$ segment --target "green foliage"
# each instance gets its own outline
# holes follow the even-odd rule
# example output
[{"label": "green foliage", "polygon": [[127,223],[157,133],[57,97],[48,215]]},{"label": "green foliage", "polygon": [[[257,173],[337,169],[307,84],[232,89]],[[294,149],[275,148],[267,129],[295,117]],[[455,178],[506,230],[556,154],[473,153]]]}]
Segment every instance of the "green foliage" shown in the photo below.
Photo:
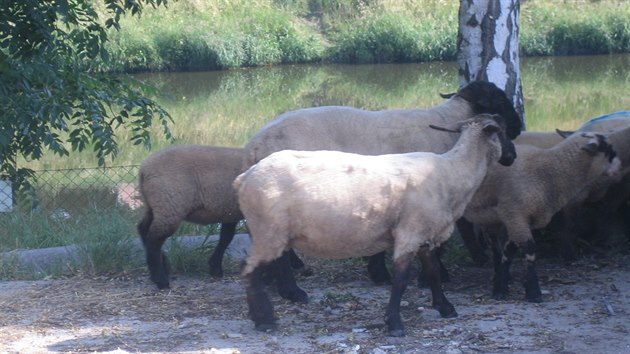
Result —
[{"label": "green foliage", "polygon": [[124,21],[130,32],[115,33],[112,42],[108,45],[112,54],[110,70],[119,71],[164,70],[207,70],[286,63],[305,62],[312,62],[320,60],[324,49],[320,35],[313,31],[307,22],[294,16],[282,9],[274,9],[254,3],[240,6],[234,5],[221,7],[215,15],[212,8],[198,8],[189,3],[183,2],[174,4],[174,11],[165,13],[156,11],[148,12],[140,19],[129,18]]},{"label": "green foliage", "polygon": [[331,55],[334,61],[357,63],[396,63],[441,60],[451,60],[455,58],[456,50],[455,41],[457,32],[447,30],[440,33],[433,31],[431,36],[426,35],[426,22],[422,22],[393,13],[380,13],[371,15],[357,23],[349,24],[338,34],[338,44],[333,50]]},{"label": "green foliage", "polygon": [[118,29],[121,16],[127,13],[139,14],[146,3],[156,7],[166,1],[160,0],[127,1],[105,0],[105,16],[100,18],[91,0],[78,0],[42,1],[38,0],[2,0],[0,16],[0,106],[4,110],[0,119],[0,178],[11,179],[20,188],[31,171],[18,166],[18,157],[28,160],[37,160],[47,152],[66,157],[72,151],[93,150],[100,165],[104,164],[108,156],[115,157],[119,149],[115,129],[121,126],[130,130],[133,143],[149,145],[149,131],[155,117],[160,121],[167,135],[170,116],[154,101],[148,97],[156,94],[151,88],[125,76],[114,76],[100,72],[100,68],[108,66],[109,54],[105,47],[108,37],[108,29]]},{"label": "green foliage", "polygon": [[[259,66],[287,63],[325,62],[364,63],[412,62],[455,60],[459,1],[435,0],[412,1],[390,0],[232,0],[212,0],[204,1],[180,0],[167,12],[149,11],[141,18],[124,18],[125,28],[109,46],[113,58],[109,69],[115,71],[223,69],[246,66]],[[630,51],[630,2],[620,0],[580,2],[578,6],[567,6],[566,2],[552,2],[540,0],[522,1],[520,41],[523,55],[556,55],[617,53]]]},{"label": "green foliage", "polygon": [[523,4],[521,11],[521,32],[520,39],[523,55],[529,56],[540,55],[575,55],[621,53],[630,52],[630,3],[623,1],[601,1],[581,3],[577,6],[565,6],[559,7],[551,2],[529,1]]}]

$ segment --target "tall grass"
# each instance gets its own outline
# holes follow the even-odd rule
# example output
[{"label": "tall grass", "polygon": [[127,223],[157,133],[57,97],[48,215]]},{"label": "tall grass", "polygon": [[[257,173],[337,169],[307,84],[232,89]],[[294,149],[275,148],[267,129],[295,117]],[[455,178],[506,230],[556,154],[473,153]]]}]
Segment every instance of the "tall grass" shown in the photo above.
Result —
[{"label": "tall grass", "polygon": [[[180,0],[170,4],[168,8],[147,9],[141,18],[127,18],[122,21],[122,32],[112,32],[109,47],[113,61],[106,70],[131,72],[142,71],[180,71],[209,70],[293,63],[329,62],[348,63],[391,63],[452,60],[455,56],[458,21],[458,2],[449,0],[283,0],[206,0]],[[527,56],[618,53],[630,51],[630,2],[621,0],[595,1],[559,1],[529,0],[523,2],[521,8],[521,41],[522,53]]]},{"label": "tall grass", "polygon": [[282,9],[260,2],[235,1],[231,2],[213,1],[203,2],[182,1],[173,3],[169,9],[148,9],[141,19],[129,18],[123,22],[124,31],[113,33],[109,49],[111,53],[112,63],[111,71],[163,71],[174,70],[181,71],[222,69],[238,67],[301,62],[305,63],[321,60],[325,42],[317,31],[306,21]]},{"label": "tall grass", "polygon": [[521,12],[521,34],[520,39],[523,55],[529,56],[550,55],[572,55],[625,53],[630,51],[630,2],[624,1],[565,1],[561,2],[543,1],[528,1],[523,4]]}]

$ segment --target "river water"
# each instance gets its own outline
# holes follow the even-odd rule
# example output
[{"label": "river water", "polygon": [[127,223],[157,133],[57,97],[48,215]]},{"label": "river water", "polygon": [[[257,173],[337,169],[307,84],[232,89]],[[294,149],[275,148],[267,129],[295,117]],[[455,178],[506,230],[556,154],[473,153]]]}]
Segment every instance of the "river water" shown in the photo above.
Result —
[{"label": "river water", "polygon": [[[197,143],[236,146],[243,145],[255,131],[279,113],[298,108],[325,105],[348,105],[370,109],[410,107],[429,107],[442,101],[438,94],[452,92],[457,89],[457,68],[454,62],[362,65],[325,65],[281,66],[224,71],[144,74],[138,77],[159,87],[166,96],[160,99],[174,117],[173,129],[180,143]],[[563,57],[522,58],[521,65],[527,129],[534,131],[574,128],[589,118],[611,112],[630,109],[630,55]]]}]

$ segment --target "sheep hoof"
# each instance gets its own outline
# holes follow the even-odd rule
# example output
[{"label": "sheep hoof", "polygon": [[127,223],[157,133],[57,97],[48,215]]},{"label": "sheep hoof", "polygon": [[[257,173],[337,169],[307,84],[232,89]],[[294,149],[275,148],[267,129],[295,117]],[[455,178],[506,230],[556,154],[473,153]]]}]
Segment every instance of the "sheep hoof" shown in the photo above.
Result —
[{"label": "sheep hoof", "polygon": [[473,262],[475,265],[480,267],[484,265],[489,261],[489,257],[484,253],[479,253],[481,254],[473,254],[472,257]]},{"label": "sheep hoof", "polygon": [[301,303],[305,304],[308,303],[308,294],[300,288],[296,288],[296,289],[288,291],[283,291],[279,289],[280,296],[285,299],[289,300],[296,303]]},{"label": "sheep hoof", "polygon": [[156,282],[156,284],[159,290],[169,289],[170,287],[170,286],[169,282]]},{"label": "sheep hoof", "polygon": [[276,323],[256,323],[255,325],[255,329],[262,332],[270,332],[275,331],[277,327]]},{"label": "sheep hoof", "polygon": [[494,291],[493,294],[492,298],[495,300],[501,301],[502,300],[506,300],[508,296],[507,293],[508,292],[504,292]]},{"label": "sheep hoof", "polygon": [[305,267],[299,270],[298,269],[298,274],[303,277],[309,277],[314,275],[314,270],[313,272],[312,268],[307,268]]},{"label": "sheep hoof", "polygon": [[401,337],[405,336],[405,332],[404,329],[391,329],[393,330],[389,330],[389,336],[396,337]]},{"label": "sheep hoof", "polygon": [[440,314],[442,318],[454,318],[458,316],[458,315],[455,309],[452,305],[448,306],[444,306],[443,308],[439,308],[438,311]]},{"label": "sheep hoof", "polygon": [[542,298],[542,294],[539,294],[535,295],[526,295],[526,301],[534,303],[539,303],[543,302]]},{"label": "sheep hoof", "polygon": [[222,278],[224,274],[222,269],[221,268],[217,268],[211,267],[209,273],[210,276],[214,278]]},{"label": "sheep hoof", "polygon": [[374,284],[379,285],[384,285],[391,284],[391,277],[389,273],[390,272],[385,271],[383,272],[370,272],[370,278]]},{"label": "sheep hoof", "polygon": [[170,285],[169,280],[167,276],[152,276],[151,279],[156,285],[160,290],[167,289],[171,288],[170,287]]}]

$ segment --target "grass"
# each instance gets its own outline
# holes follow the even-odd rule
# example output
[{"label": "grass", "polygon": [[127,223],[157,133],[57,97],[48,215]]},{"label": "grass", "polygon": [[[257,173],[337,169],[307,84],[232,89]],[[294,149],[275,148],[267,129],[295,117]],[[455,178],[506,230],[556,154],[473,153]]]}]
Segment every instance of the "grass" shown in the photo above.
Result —
[{"label": "grass", "polygon": [[[122,21],[122,32],[112,32],[109,47],[112,61],[107,70],[131,72],[144,71],[178,71],[209,70],[282,64],[323,62],[348,63],[391,63],[451,60],[455,59],[459,2],[442,0],[404,1],[388,0],[287,0],[233,0],[180,0],[170,4],[168,8],[147,9],[141,18],[127,18]],[[592,1],[561,1],[530,0],[522,2],[520,38],[523,56],[621,53],[630,52],[630,3],[622,0]]]},{"label": "grass", "polygon": [[[112,33],[111,51],[116,71],[199,70],[325,61],[357,63],[411,62],[453,59],[457,3],[450,1],[362,1],[340,0],[247,1],[243,0],[185,1],[179,0],[168,11],[148,9],[140,20],[126,19],[121,33]],[[154,75],[149,79],[166,94],[160,101],[176,119],[172,129],[178,142],[234,146],[241,146],[268,120],[282,112],[302,107],[339,104],[374,109],[401,107],[428,107],[442,102],[437,93],[452,90],[456,70],[454,64],[433,62],[420,65],[326,65],[301,65],[220,71]],[[69,272],[97,273],[134,271],[145,266],[143,256],[130,253],[129,243],[137,239],[135,225],[140,217],[137,212],[113,207],[102,209],[95,204],[110,200],[92,189],[85,195],[69,195],[76,201],[85,199],[78,212],[68,210],[73,217],[32,209],[0,214],[0,251],[50,247],[72,244],[79,245],[81,257],[73,265],[60,264],[53,275]],[[605,66],[586,57],[548,58],[527,58],[521,62],[528,130],[572,129],[588,118],[630,106],[626,92],[630,82],[628,56],[610,57]],[[521,5],[521,42],[526,56],[628,52],[630,48],[630,3],[618,1],[579,2],[579,6],[564,6],[568,3],[528,0]],[[169,240],[169,255],[175,271],[205,271],[207,258],[212,249],[205,247],[191,252],[177,243],[177,237]],[[21,163],[37,170],[93,166],[97,165],[90,153],[80,153],[69,159],[46,157],[39,161]],[[116,165],[136,165],[150,153],[127,142],[130,133],[119,129],[116,133],[122,143]],[[0,278],[29,277],[16,267],[15,259],[6,258],[0,266]],[[184,223],[177,235],[217,233],[216,226],[205,227]],[[152,152],[168,144],[156,129]],[[95,181],[94,177],[80,175],[67,177],[72,184],[78,179]],[[122,180],[128,182],[136,181],[133,175]]]}]

